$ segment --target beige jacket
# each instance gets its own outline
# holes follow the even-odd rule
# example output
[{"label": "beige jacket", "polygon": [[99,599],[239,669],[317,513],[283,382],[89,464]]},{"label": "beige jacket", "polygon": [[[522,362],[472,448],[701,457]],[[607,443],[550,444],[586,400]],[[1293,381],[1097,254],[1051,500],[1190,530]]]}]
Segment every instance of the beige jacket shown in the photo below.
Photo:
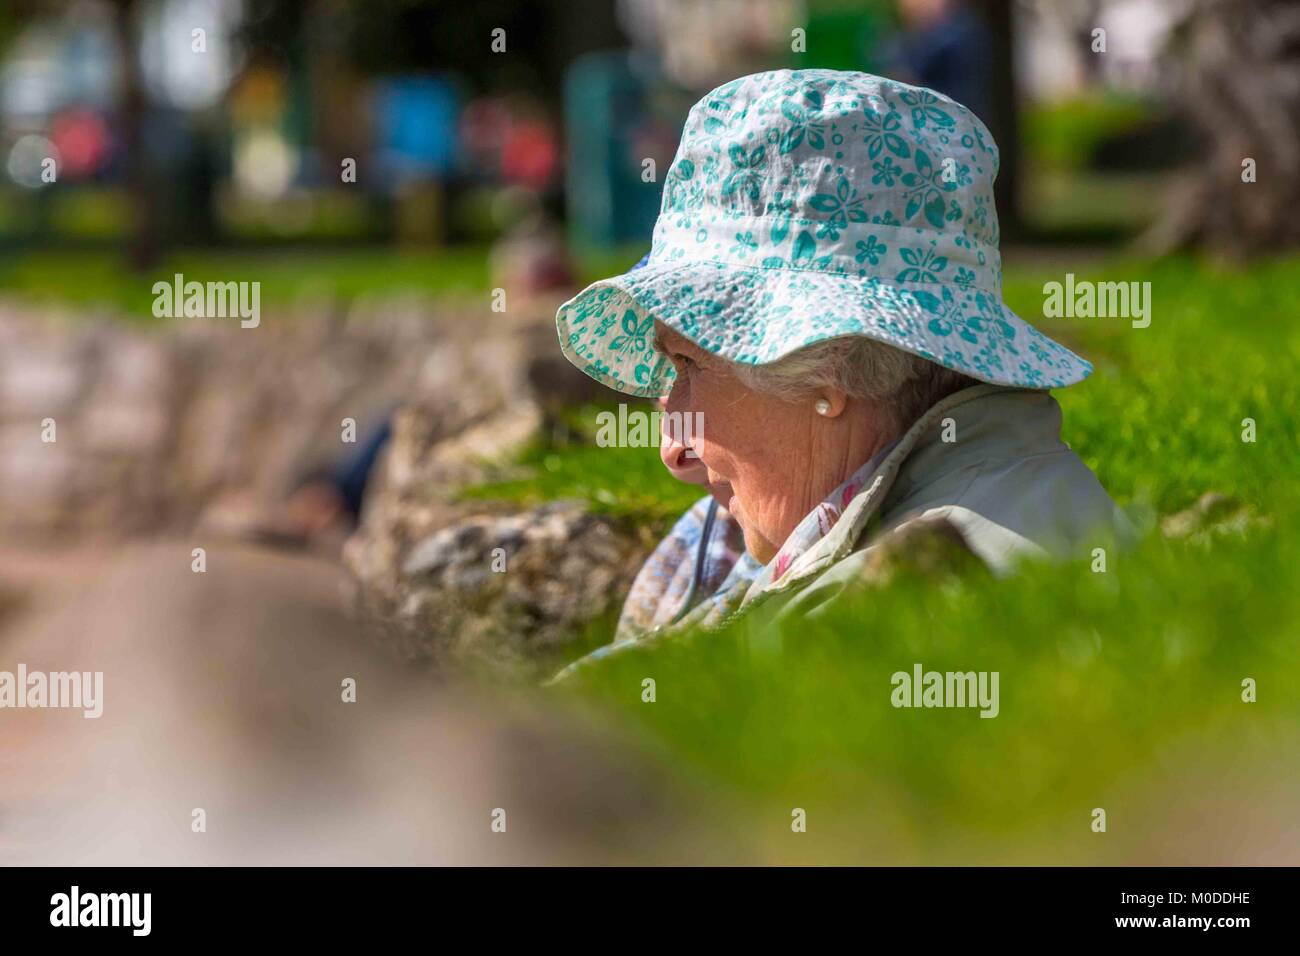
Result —
[{"label": "beige jacket", "polygon": [[875,551],[916,522],[944,519],[960,534],[966,545],[996,574],[1007,574],[1023,557],[1074,557],[1130,536],[1132,528],[1090,470],[1060,437],[1061,407],[1048,392],[981,385],[957,392],[933,407],[904,435],[825,537],[797,559],[778,581],[746,595],[741,609],[805,613],[832,598],[863,574]]}]

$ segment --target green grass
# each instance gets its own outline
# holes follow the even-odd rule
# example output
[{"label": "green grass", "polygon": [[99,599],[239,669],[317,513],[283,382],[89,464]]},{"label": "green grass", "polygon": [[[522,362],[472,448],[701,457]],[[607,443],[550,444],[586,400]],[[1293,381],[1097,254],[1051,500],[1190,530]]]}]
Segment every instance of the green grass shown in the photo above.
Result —
[{"label": "green grass", "polygon": [[[1106,574],[1094,574],[1087,563],[1029,567],[1013,580],[993,582],[980,578],[942,584],[907,577],[787,630],[780,651],[756,642],[744,627],[606,660],[564,692],[667,747],[678,770],[729,795],[728,812],[751,813],[778,856],[799,858],[801,847],[788,843],[790,807],[804,807],[814,823],[820,859],[890,862],[1153,862],[1146,839],[1166,827],[1182,838],[1207,838],[1166,819],[1172,813],[1219,814],[1223,831],[1249,830],[1250,815],[1282,822],[1268,788],[1281,780],[1295,784],[1300,656],[1296,652],[1300,591],[1278,569],[1295,567],[1300,551],[1291,535],[1273,531],[1207,546],[1149,540],[1139,549],[1113,559]],[[983,720],[972,710],[894,709],[890,676],[919,662],[930,671],[998,671],[1001,713]],[[1108,840],[1090,832],[1091,810],[1100,806],[1110,814]],[[1248,676],[1259,682],[1258,702],[1241,701],[1241,681]],[[656,681],[656,702],[642,703],[642,681]]]},{"label": "green grass", "polygon": [[[1220,491],[1268,511],[1294,487],[1300,424],[1300,382],[1294,372],[1300,365],[1300,264],[1294,258],[1236,268],[1221,268],[1179,259],[1155,265],[1122,262],[1100,269],[1079,270],[1076,279],[1150,281],[1152,317],[1150,328],[1134,329],[1126,320],[1079,319],[1048,322],[1042,319],[1043,282],[1064,280],[1065,268],[1050,274],[1008,273],[1004,294],[1011,307],[1034,324],[1072,344],[1095,363],[1095,374],[1079,386],[1057,392],[1065,414],[1065,437],[1121,503],[1150,503],[1163,513],[1184,508],[1207,490]],[[1258,442],[1242,443],[1242,419],[1257,421]]]},{"label": "green grass", "polygon": [[1093,158],[1098,146],[1109,138],[1132,131],[1155,118],[1155,108],[1141,99],[1119,94],[1105,94],[1028,105],[1022,117],[1022,175],[1020,208],[1027,226],[1037,235],[1113,240],[1134,235],[1151,223],[1160,213],[1169,179],[1166,173],[1093,169]]},{"label": "green grass", "polygon": [[1043,167],[1036,167],[1026,173],[1023,184],[1022,209],[1030,226],[1039,234],[1051,235],[1134,236],[1157,219],[1164,206],[1169,179],[1164,174],[1147,172],[1097,173],[1086,170],[1055,170]]},{"label": "green grass", "polygon": [[0,258],[0,295],[38,302],[74,306],[98,306],[113,310],[129,320],[152,323],[153,282],[170,281],[177,271],[188,281],[260,281],[262,306],[288,304],[303,296],[328,296],[346,300],[369,293],[467,296],[482,293],[490,287],[485,248],[472,246],[404,252],[384,247],[265,251],[255,249],[183,252],[171,255],[145,276],[130,272],[121,253],[95,250],[32,252]]},{"label": "green grass", "polygon": [[[1098,368],[1086,383],[1057,393],[1065,412],[1064,435],[1118,500],[1151,527],[1155,517],[1185,508],[1208,490],[1233,496],[1257,519],[1247,531],[1174,542],[1152,532],[1130,552],[1111,555],[1106,573],[1093,573],[1089,564],[1036,565],[1003,582],[980,577],[942,583],[906,577],[785,632],[781,651],[755,641],[748,625],[613,657],[589,669],[564,696],[645,738],[679,774],[704,782],[717,799],[711,812],[745,822],[752,848],[774,859],[819,861],[1113,863],[1277,860],[1275,839],[1300,795],[1300,610],[1297,471],[1300,399],[1300,263],[1293,259],[1230,270],[1188,260],[1079,270],[1079,277],[1151,281],[1152,324],[1143,330],[1117,319],[1042,320],[1043,282],[1063,278],[1064,270],[1010,271],[1005,294],[1017,312],[1079,348]],[[596,449],[569,436],[530,448],[522,478],[474,494],[583,497],[591,506],[661,527],[696,495],[665,476],[653,449]],[[928,669],[1000,672],[1002,713],[991,721],[967,711],[893,709],[889,676],[918,662]],[[811,820],[807,841],[791,844],[790,808],[805,807]],[[1110,814],[1106,836],[1089,829],[1094,806]],[[1258,703],[1241,701],[1241,680],[1258,681]],[[1257,421],[1257,442],[1241,442],[1243,417]],[[657,681],[657,702],[642,703],[642,680]],[[579,434],[595,417],[589,409],[571,423]]]},{"label": "green grass", "polygon": [[1107,138],[1135,128],[1151,115],[1152,107],[1139,99],[1121,95],[1109,94],[1030,105],[1024,112],[1022,137],[1027,168],[1044,167],[1059,170],[1080,169],[1088,163],[1096,147]]},{"label": "green grass", "polygon": [[[657,447],[634,449],[600,447],[596,442],[599,413],[616,409],[615,404],[589,405],[569,410],[555,429],[531,443],[495,480],[460,490],[461,499],[504,500],[530,506],[557,499],[581,499],[602,513],[634,521],[649,528],[656,536],[664,535],[674,522],[702,493],[698,487],[673,480],[659,462]],[[636,404],[648,413],[656,409],[649,401]]]},{"label": "green grass", "polygon": [[[123,252],[99,249],[34,251],[0,254],[0,297],[75,307],[100,307],[134,322],[156,322],[152,314],[153,284],[182,272],[187,281],[260,281],[262,306],[289,304],[303,296],[325,296],[346,300],[367,294],[417,294],[446,297],[485,296],[491,286],[486,244],[404,251],[387,247],[243,248],[176,252],[143,276],[128,269]],[[584,285],[597,278],[626,270],[645,253],[639,246],[582,252],[577,259],[578,281]]]}]

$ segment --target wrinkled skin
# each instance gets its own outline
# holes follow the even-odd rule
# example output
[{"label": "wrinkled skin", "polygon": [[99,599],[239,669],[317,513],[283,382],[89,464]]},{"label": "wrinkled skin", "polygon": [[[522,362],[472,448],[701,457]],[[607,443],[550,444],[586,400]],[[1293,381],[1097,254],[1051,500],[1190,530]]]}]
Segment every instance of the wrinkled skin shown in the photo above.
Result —
[{"label": "wrinkled skin", "polygon": [[[693,463],[680,443],[668,436],[661,444],[661,458],[672,473],[686,481],[702,477],[711,494],[725,505],[742,527],[748,551],[761,562],[769,562],[800,520],[893,437],[869,404],[834,389],[818,389],[794,402],[750,390],[736,378],[728,362],[710,354],[671,329],[656,322],[656,345],[673,363],[677,376],[663,406],[668,413],[702,414],[704,434],[691,437],[698,462]],[[819,398],[829,403],[827,415],[815,411]]]}]

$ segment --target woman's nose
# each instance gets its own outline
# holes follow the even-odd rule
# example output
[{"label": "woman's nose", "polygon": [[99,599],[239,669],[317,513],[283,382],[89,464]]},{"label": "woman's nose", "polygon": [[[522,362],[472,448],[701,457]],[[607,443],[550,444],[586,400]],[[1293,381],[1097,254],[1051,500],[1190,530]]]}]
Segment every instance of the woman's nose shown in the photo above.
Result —
[{"label": "woman's nose", "polygon": [[663,413],[660,418],[660,429],[661,449],[666,455],[670,452],[675,456],[682,448],[670,425],[671,419],[668,414],[669,404],[669,396],[664,396],[657,400],[659,407]]},{"label": "woman's nose", "polygon": [[660,399],[661,406],[665,412],[685,411],[687,403],[687,390],[680,376],[673,381],[668,395]]}]

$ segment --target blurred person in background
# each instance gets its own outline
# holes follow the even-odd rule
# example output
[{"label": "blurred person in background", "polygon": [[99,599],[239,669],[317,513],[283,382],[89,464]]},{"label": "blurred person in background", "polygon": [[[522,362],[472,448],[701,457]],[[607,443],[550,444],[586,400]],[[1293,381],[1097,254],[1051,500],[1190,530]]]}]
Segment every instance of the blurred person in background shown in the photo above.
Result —
[{"label": "blurred person in background", "polygon": [[960,0],[899,0],[898,6],[903,28],[884,47],[885,60],[892,75],[905,82],[935,90],[964,105],[983,120],[989,119],[991,69],[988,59],[991,47],[989,33],[979,16]]}]

